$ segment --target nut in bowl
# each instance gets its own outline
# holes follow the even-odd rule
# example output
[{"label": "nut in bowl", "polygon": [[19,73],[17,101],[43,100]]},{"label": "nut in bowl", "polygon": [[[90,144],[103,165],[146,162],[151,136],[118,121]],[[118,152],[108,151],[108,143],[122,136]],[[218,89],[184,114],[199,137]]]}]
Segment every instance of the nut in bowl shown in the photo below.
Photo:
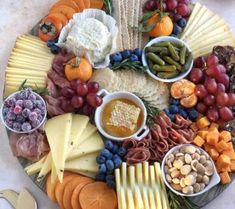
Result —
[{"label": "nut in bowl", "polygon": [[146,109],[142,101],[135,95],[131,93],[127,92],[118,92],[110,93],[103,89],[98,94],[104,97],[102,105],[96,109],[95,116],[95,123],[97,128],[104,137],[110,139],[114,140],[121,141],[128,138],[133,138],[137,140],[141,139],[149,133],[149,129],[146,125],[146,120],[147,114]]},{"label": "nut in bowl", "polygon": [[30,133],[41,127],[45,121],[47,115],[46,104],[42,97],[28,88],[14,93],[7,97],[2,105],[1,110],[1,118],[3,122],[7,129],[13,132],[18,133]]},{"label": "nut in bowl", "polygon": [[183,145],[179,145],[171,149],[166,155],[163,160],[162,165],[162,169],[163,177],[164,181],[168,188],[178,195],[191,197],[200,195],[206,192],[216,185],[220,182],[220,178],[217,172],[213,161],[205,151],[198,147],[188,144]]},{"label": "nut in bowl", "polygon": [[192,68],[193,64],[193,59],[191,51],[185,42],[177,38],[169,36],[165,36],[157,38],[152,40],[145,46],[144,51],[142,55],[142,61],[143,65],[147,67],[147,71],[150,76],[155,79],[164,82],[174,82],[179,80],[187,76],[190,72]]}]

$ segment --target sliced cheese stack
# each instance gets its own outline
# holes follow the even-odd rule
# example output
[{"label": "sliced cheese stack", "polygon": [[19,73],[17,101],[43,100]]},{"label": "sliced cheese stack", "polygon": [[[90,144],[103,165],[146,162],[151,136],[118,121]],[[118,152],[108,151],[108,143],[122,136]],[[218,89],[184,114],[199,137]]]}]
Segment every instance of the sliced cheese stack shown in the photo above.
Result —
[{"label": "sliced cheese stack", "polygon": [[29,35],[23,35],[18,37],[16,41],[15,46],[10,56],[6,70],[5,88],[4,95],[5,97],[14,92],[18,90],[19,87],[26,78],[27,80],[26,86],[37,87],[41,88],[46,87],[46,81],[47,73],[51,68],[52,63],[54,58],[54,56],[50,51],[45,43],[35,36]]},{"label": "sliced cheese stack", "polygon": [[47,121],[45,125],[45,131],[47,136],[51,151],[39,161],[25,168],[26,172],[30,175],[37,173],[39,173],[38,177],[38,181],[42,180],[51,170],[51,181],[53,182],[58,177],[61,183],[63,179],[63,173],[65,169],[71,171],[94,178],[98,170],[98,165],[96,162],[96,158],[104,146],[102,139],[97,131],[96,127],[89,123],[89,117],[82,115],[68,113],[60,116],[55,117]]},{"label": "sliced cheese stack", "polygon": [[144,163],[133,166],[129,166],[128,167],[126,163],[122,163],[121,169],[116,169],[115,172],[116,188],[118,199],[118,209],[132,209],[134,208],[139,209],[147,209],[145,208],[154,209],[170,209],[169,204],[165,186],[163,181],[162,176],[160,169],[160,164],[158,163],[149,166],[148,162],[144,162]]},{"label": "sliced cheese stack", "polygon": [[228,24],[219,16],[200,4],[201,3],[196,3],[193,9],[192,13],[184,30],[180,38],[187,43],[191,49],[193,54],[194,58],[201,56],[206,55],[212,52],[213,47],[219,45],[223,46],[228,45],[235,46],[235,38]]}]

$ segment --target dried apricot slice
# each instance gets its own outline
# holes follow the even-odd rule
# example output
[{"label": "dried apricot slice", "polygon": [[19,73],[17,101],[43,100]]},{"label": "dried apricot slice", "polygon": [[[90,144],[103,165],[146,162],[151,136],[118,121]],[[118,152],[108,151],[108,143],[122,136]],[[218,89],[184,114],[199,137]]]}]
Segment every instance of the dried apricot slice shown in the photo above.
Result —
[{"label": "dried apricot slice", "polygon": [[175,98],[176,99],[187,97],[194,93],[196,85],[190,81],[186,80],[188,79],[183,79],[181,80],[176,82],[172,84],[171,89],[171,96]]},{"label": "dried apricot slice", "polygon": [[194,107],[197,103],[197,96],[194,94],[193,94],[189,96],[181,99],[180,102],[180,104],[184,107],[189,108]]}]

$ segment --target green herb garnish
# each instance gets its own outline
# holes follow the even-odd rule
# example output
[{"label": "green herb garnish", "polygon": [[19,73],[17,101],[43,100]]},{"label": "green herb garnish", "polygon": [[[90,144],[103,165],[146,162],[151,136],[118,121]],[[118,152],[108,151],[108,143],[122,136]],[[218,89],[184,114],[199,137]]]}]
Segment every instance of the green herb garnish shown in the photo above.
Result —
[{"label": "green herb garnish", "polygon": [[112,8],[112,4],[111,0],[103,0],[105,6],[105,10],[107,14],[112,16],[113,9]]}]

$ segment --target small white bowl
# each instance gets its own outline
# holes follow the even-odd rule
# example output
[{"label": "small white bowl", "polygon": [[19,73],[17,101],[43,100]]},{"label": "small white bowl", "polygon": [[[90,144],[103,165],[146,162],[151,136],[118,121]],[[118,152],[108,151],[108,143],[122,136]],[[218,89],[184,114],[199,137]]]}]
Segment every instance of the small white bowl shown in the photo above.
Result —
[{"label": "small white bowl", "polygon": [[[128,138],[133,138],[137,140],[140,140],[148,134],[149,130],[150,129],[146,126],[147,112],[145,106],[141,100],[140,98],[139,98],[135,95],[129,92],[121,91],[119,92],[109,93],[107,90],[103,89],[99,91],[98,94],[99,95],[103,97],[103,102],[101,106],[96,109],[95,114],[95,123],[97,128],[102,135],[107,138],[110,139],[118,141],[122,141]],[[125,137],[116,137],[109,134],[103,129],[102,125],[101,116],[104,109],[107,104],[114,99],[127,99],[133,101],[137,106],[141,108],[143,115],[143,121],[140,128],[136,131],[133,135]]]},{"label": "small white bowl", "polygon": [[148,66],[148,65],[145,53],[145,48],[150,46],[154,44],[166,41],[173,43],[178,43],[186,46],[187,49],[190,53],[191,51],[188,45],[183,41],[177,38],[170,36],[163,36],[151,40],[145,47],[143,51],[144,51],[142,55],[142,61],[143,65],[147,67],[147,72],[150,76],[156,80],[158,80],[164,82],[175,82],[186,77],[190,72],[193,66],[193,58],[192,60],[189,68],[184,72],[173,78],[165,79],[161,78],[157,76],[153,73],[151,71]]},{"label": "small white bowl", "polygon": [[198,196],[208,191],[213,187],[217,185],[220,181],[220,177],[219,174],[218,174],[213,160],[210,158],[210,162],[211,161],[214,168],[214,174],[210,177],[210,181],[208,185],[201,191],[196,193],[190,194],[185,194],[175,190],[176,189],[173,189],[166,179],[165,168],[166,160],[169,155],[170,154],[177,150],[178,150],[183,147],[188,146],[193,146],[200,149],[202,152],[210,157],[208,154],[206,151],[198,147],[191,144],[182,144],[184,145],[179,145],[175,147],[174,147],[168,151],[164,158],[162,162],[161,171],[162,169],[162,175],[165,183],[170,190],[176,194],[182,196],[193,197]]},{"label": "small white bowl", "polygon": [[[10,98],[15,96],[16,94],[20,92],[21,91],[16,91],[18,92],[15,92],[8,96],[4,101],[2,105],[0,110],[1,112],[0,111],[0,116],[1,120],[7,129],[15,133],[23,134],[27,133],[31,133],[41,127],[44,123],[46,119],[47,115],[47,111],[45,111],[45,114],[41,122],[38,126],[34,128],[29,131],[17,131],[8,126],[5,122],[3,115],[3,108],[5,104],[5,100],[6,101]],[[45,108],[46,108],[46,104],[43,98],[38,94],[34,92],[32,92],[34,95],[42,101]]]}]

